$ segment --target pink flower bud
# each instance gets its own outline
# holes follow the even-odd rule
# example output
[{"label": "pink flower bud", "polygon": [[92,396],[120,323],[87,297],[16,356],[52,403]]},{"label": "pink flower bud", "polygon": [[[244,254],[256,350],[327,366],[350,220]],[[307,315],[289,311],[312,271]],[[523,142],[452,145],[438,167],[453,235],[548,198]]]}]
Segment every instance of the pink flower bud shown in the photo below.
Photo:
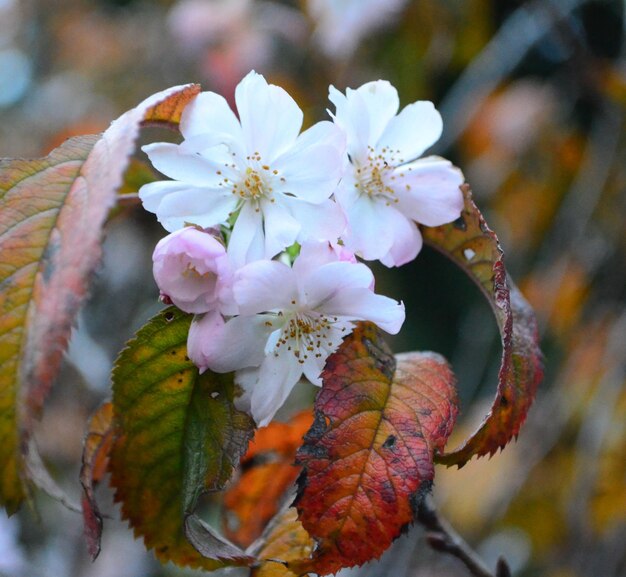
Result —
[{"label": "pink flower bud", "polygon": [[153,274],[165,301],[169,300],[183,311],[196,314],[217,310],[229,314],[236,314],[231,294],[232,290],[232,271],[224,245],[212,235],[189,226],[164,237],[157,245],[153,254]]}]

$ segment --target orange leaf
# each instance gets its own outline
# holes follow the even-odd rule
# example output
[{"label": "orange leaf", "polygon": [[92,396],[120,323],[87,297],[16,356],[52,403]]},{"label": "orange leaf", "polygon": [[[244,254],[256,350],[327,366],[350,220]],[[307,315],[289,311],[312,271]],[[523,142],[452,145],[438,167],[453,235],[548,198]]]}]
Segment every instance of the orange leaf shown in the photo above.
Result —
[{"label": "orange leaf", "polygon": [[45,158],[33,160],[0,160],[0,287],[0,466],[4,473],[0,485],[0,502],[12,513],[18,508],[28,488],[28,479],[22,452],[32,428],[32,421],[39,413],[48,390],[57,373],[76,313],[85,298],[92,273],[99,261],[102,227],[112,205],[146,113],[158,114],[159,120],[166,118],[168,103],[173,99],[177,104],[171,111],[173,123],[178,117],[178,107],[200,89],[189,86],[173,88],[155,95],[116,120],[102,136],[88,136],[71,139]]},{"label": "orange leaf", "polygon": [[94,488],[102,479],[106,472],[113,437],[112,430],[113,407],[110,402],[102,405],[92,417],[89,424],[84,442],[80,479],[84,493],[82,500],[82,506],[85,530],[89,553],[94,561],[100,551],[100,541],[103,522],[95,499]]},{"label": "orange leaf", "polygon": [[491,409],[478,429],[461,447],[450,453],[438,456],[436,460],[447,465],[462,465],[474,456],[491,455],[504,446],[517,434],[533,401],[536,389],[543,376],[541,357],[538,343],[537,326],[533,311],[515,285],[507,278],[502,251],[495,233],[489,229],[482,215],[473,202],[469,186],[463,185],[465,206],[460,218],[453,223],[433,228],[423,227],[422,232],[425,241],[455,262],[480,287],[493,309],[501,334],[503,351],[495,399]]},{"label": "orange leaf", "polygon": [[250,577],[296,577],[296,574],[289,570],[286,564],[290,562],[295,562],[309,558],[314,548],[314,542],[305,530],[297,517],[297,512],[295,508],[291,507],[278,515],[269,528],[262,545],[256,556],[264,562],[258,567],[252,570]]},{"label": "orange leaf", "polygon": [[324,384],[315,401],[316,420],[298,454],[298,461],[304,466],[295,503],[303,526],[318,543],[312,560],[288,565],[293,570],[327,574],[378,558],[413,519],[415,506],[430,488],[434,474],[433,453],[442,449],[451,431],[457,413],[455,379],[445,360],[434,353],[410,353],[394,358],[381,338],[380,331],[372,324],[362,323],[329,359],[322,375]]},{"label": "orange leaf", "polygon": [[287,492],[299,475],[301,469],[294,465],[296,452],[302,441],[302,437],[312,424],[313,416],[308,410],[297,415],[288,423],[273,422],[268,426],[258,430],[242,462],[244,470],[238,482],[229,488],[224,495],[224,504],[227,510],[225,533],[228,538],[244,547],[250,545],[263,531],[268,522],[280,508]]}]

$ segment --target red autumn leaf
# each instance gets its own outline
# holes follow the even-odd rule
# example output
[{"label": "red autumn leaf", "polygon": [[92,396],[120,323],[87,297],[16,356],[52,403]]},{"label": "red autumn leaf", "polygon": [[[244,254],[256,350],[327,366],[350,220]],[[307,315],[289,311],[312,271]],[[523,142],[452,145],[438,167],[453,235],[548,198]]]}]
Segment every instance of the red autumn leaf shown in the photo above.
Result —
[{"label": "red autumn leaf", "polygon": [[301,444],[303,436],[312,424],[313,416],[308,410],[297,415],[288,423],[273,422],[257,431],[242,462],[243,471],[240,478],[224,494],[224,505],[227,511],[225,519],[225,536],[243,547],[250,545],[263,531],[267,524],[280,508],[287,492],[299,475],[300,468],[294,465],[296,451]]},{"label": "red autumn leaf", "polygon": [[109,454],[113,438],[112,433],[112,427],[113,407],[111,403],[104,403],[90,420],[84,442],[80,479],[84,494],[82,500],[82,506],[85,532],[89,553],[94,561],[100,551],[100,541],[103,523],[101,515],[95,499],[94,491],[95,487],[103,478],[107,469]]},{"label": "red autumn leaf", "polygon": [[500,330],[503,350],[496,395],[491,409],[478,429],[462,446],[449,453],[437,456],[436,460],[447,465],[463,465],[474,456],[491,455],[504,446],[519,432],[534,398],[537,387],[543,376],[536,321],[532,309],[517,288],[507,276],[503,260],[503,253],[495,233],[490,230],[478,208],[474,204],[469,186],[463,185],[465,206],[460,218],[453,223],[434,228],[422,227],[422,233],[426,242],[456,263],[480,287],[493,309]]},{"label": "red autumn leaf", "polygon": [[394,358],[374,325],[364,322],[345,340],[336,353],[329,358],[322,376],[324,384],[315,401],[316,419],[297,455],[303,470],[299,483],[299,492],[295,502],[303,526],[318,543],[312,560],[290,563],[289,567],[297,573],[308,571],[326,574],[378,558],[413,519],[415,506],[430,487],[434,474],[433,455],[442,449],[451,431],[457,413],[455,379],[445,360],[434,353],[411,353]]},{"label": "red autumn leaf", "polygon": [[0,436],[0,466],[4,472],[0,484],[0,502],[12,513],[18,508],[28,489],[29,478],[23,454],[34,420],[39,414],[48,390],[58,371],[76,314],[86,295],[91,276],[100,259],[102,227],[113,204],[142,122],[146,120],[165,123],[170,112],[174,123],[179,118],[179,107],[200,90],[198,86],[168,89],[155,95],[116,120],[102,136],[88,136],[71,139],[42,160],[0,160],[0,287]]}]

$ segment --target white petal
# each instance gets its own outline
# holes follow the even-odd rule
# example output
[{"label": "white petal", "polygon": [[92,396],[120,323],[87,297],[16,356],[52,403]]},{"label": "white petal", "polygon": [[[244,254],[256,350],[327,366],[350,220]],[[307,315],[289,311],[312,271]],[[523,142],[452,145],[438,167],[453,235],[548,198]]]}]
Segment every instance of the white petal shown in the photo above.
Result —
[{"label": "white petal", "polygon": [[347,89],[347,96],[340,92],[332,86],[329,89],[329,98],[336,108],[335,114],[330,113],[335,123],[345,132],[347,140],[347,151],[353,160],[367,158],[367,146],[369,143],[369,117],[367,107],[363,98],[354,91]]},{"label": "white petal", "polygon": [[321,378],[321,374],[324,368],[327,358],[327,354],[320,357],[312,356],[310,355],[308,359],[307,358],[302,366],[303,372],[305,376],[313,385],[321,387],[323,383]]},{"label": "white petal", "polygon": [[352,320],[367,320],[375,323],[382,329],[391,334],[396,334],[400,329],[405,318],[405,312],[403,304],[381,295],[377,295],[368,289],[356,288],[345,290],[337,294],[317,310],[329,315],[333,315]]},{"label": "white petal", "polygon": [[365,103],[368,112],[369,124],[369,133],[368,144],[375,145],[383,133],[388,124],[396,114],[399,108],[399,99],[397,90],[387,81],[379,80],[364,84],[356,90]]},{"label": "white petal", "polygon": [[272,165],[278,172],[281,178],[277,187],[280,192],[292,194],[298,198],[314,203],[319,203],[329,198],[337,187],[339,181],[343,174],[345,165],[345,155],[343,151],[332,145],[326,144],[311,145],[307,150],[301,152],[293,150],[277,159]]},{"label": "white petal", "polygon": [[388,228],[386,214],[391,209],[384,200],[379,201],[373,200],[363,194],[351,207],[347,212],[349,224],[349,234],[345,238],[346,246],[365,260],[376,260],[388,253],[393,241],[393,231]]},{"label": "white petal", "polygon": [[249,413],[251,412],[251,397],[255,386],[258,381],[260,367],[252,367],[250,368],[240,369],[235,372],[235,382],[242,390],[240,396],[236,397],[234,400],[235,407],[239,410]]},{"label": "white petal", "polygon": [[344,173],[340,182],[333,196],[345,212],[348,212],[354,204],[354,203],[358,201],[361,195],[359,190],[356,185],[358,184],[354,167],[351,164]]},{"label": "white petal", "polygon": [[157,213],[159,207],[163,199],[169,195],[183,190],[187,190],[191,187],[183,183],[172,181],[159,181],[152,182],[142,186],[138,192],[138,195],[142,202],[144,209],[153,213]]},{"label": "white petal", "polygon": [[[463,174],[447,160],[436,157],[428,157],[399,168],[394,173],[405,175],[395,180],[403,185],[398,188],[399,209],[405,214],[417,222],[429,226],[437,226],[454,221],[459,217],[463,206],[463,196],[459,187],[464,181]],[[408,184],[410,190],[405,189]]]},{"label": "white petal", "polygon": [[298,296],[294,271],[289,266],[277,261],[260,260],[249,264],[237,271],[233,288],[234,296],[242,314],[253,314],[276,309],[291,308],[291,301]]},{"label": "white petal", "polygon": [[277,195],[277,202],[263,202],[262,207],[264,221],[265,243],[264,256],[269,259],[293,244],[298,236],[301,228],[300,223],[295,219],[287,208],[280,202],[281,198]]},{"label": "white petal", "polygon": [[441,116],[430,101],[418,101],[405,107],[400,114],[392,119],[378,141],[378,151],[383,147],[387,147],[394,151],[400,151],[395,155],[400,157],[402,162],[407,162],[417,158],[440,138],[443,126]]},{"label": "white petal", "polygon": [[294,144],[302,126],[303,114],[297,104],[286,91],[279,87],[268,84],[263,76],[251,71],[238,85],[235,92],[235,97],[240,118],[245,142],[249,153],[259,152],[264,162],[268,164]]},{"label": "white petal", "polygon": [[272,164],[273,168],[277,168],[288,167],[292,161],[299,162],[302,157],[309,159],[316,156],[316,151],[328,147],[334,149],[339,160],[341,169],[347,160],[346,151],[346,136],[343,130],[334,123],[327,121],[321,121],[311,127],[298,136],[293,146],[274,160]]},{"label": "white petal", "polygon": [[400,266],[414,260],[421,249],[423,242],[421,234],[418,229],[416,224],[394,208],[387,213],[387,225],[393,232],[393,242],[388,253],[380,258],[381,263],[388,267]]},{"label": "white petal", "polygon": [[340,206],[332,200],[328,199],[319,204],[314,204],[293,198],[290,198],[287,204],[292,214],[301,226],[299,233],[296,239],[300,244],[310,241],[329,241],[335,244],[345,231],[347,221],[345,214]]},{"label": "white petal", "polygon": [[258,379],[251,396],[251,414],[259,427],[265,426],[271,421],[277,410],[281,407],[291,391],[302,375],[302,367],[290,352],[284,352],[277,356],[271,354],[266,357],[261,366]]},{"label": "white petal", "polygon": [[358,288],[368,288],[372,283],[374,279],[372,272],[364,263],[334,262],[322,266],[310,272],[303,278],[298,278],[301,294],[301,300],[311,309],[318,309],[337,294],[347,289]]},{"label": "white petal", "polygon": [[249,202],[245,202],[242,207],[234,226],[229,241],[227,251],[231,260],[234,269],[239,268],[250,262],[264,258],[264,244],[263,221],[261,211],[257,212],[253,204]]},{"label": "white petal", "polygon": [[238,316],[233,318],[221,325],[216,321],[216,313],[209,313],[201,317],[194,317],[190,330],[188,340],[188,352],[190,357],[198,366],[207,367],[216,372],[225,373],[244,368],[258,366],[263,362],[265,355],[264,349],[270,329],[265,325],[266,317],[262,315],[246,316]]},{"label": "white petal", "polygon": [[159,220],[167,230],[176,230],[183,227],[188,222],[204,228],[208,228],[226,223],[230,213],[235,209],[236,201],[232,194],[222,189],[204,189],[187,187],[164,197],[158,207],[157,214]]},{"label": "white petal", "polygon": [[212,92],[203,92],[196,96],[185,108],[181,117],[180,129],[185,139],[209,133],[227,134],[236,140],[241,141],[242,135],[240,123],[225,99],[221,96]]},{"label": "white petal", "polygon": [[214,163],[197,153],[187,150],[176,144],[166,143],[152,143],[141,148],[147,154],[152,164],[157,170],[170,178],[196,186],[203,187],[210,187],[217,186],[222,179],[216,172],[221,169],[221,165]]}]

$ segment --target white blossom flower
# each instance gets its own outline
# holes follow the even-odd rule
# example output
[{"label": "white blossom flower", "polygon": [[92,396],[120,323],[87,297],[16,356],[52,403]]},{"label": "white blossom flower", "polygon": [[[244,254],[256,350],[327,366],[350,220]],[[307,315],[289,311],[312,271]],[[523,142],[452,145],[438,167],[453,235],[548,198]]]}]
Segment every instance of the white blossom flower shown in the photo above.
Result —
[{"label": "white blossom flower", "polygon": [[168,235],[159,241],[153,253],[153,273],[162,295],[183,311],[191,313],[204,313],[212,311],[218,311],[224,314],[232,315],[238,312],[232,293],[233,272],[224,245],[211,234],[192,227],[186,227]]},{"label": "white blossom flower", "polygon": [[315,23],[314,39],[324,53],[333,58],[345,58],[350,56],[364,37],[372,31],[393,21],[405,5],[407,0],[307,0],[307,8],[308,12]]},{"label": "white blossom flower", "polygon": [[250,411],[259,427],[267,424],[303,375],[315,385],[321,385],[320,375],[328,357],[354,328],[353,321],[366,320],[374,322],[384,330],[393,334],[398,332],[404,320],[404,305],[384,296],[376,295],[371,289],[373,276],[367,265],[343,259],[328,243],[306,243],[292,267],[277,261],[256,261],[237,271],[234,286],[235,297],[240,309],[240,315],[230,319],[223,325],[210,318],[198,318],[191,326],[188,348],[190,356],[201,369],[209,368],[217,372],[236,371],[235,379],[245,392],[238,400],[239,407]]},{"label": "white blossom flower", "polygon": [[447,160],[433,156],[419,158],[425,150],[438,140],[442,131],[442,119],[431,102],[419,101],[407,106],[398,114],[399,100],[396,89],[388,82],[380,80],[365,84],[356,90],[348,89],[345,95],[331,86],[329,96],[336,108],[334,120],[347,134],[347,150],[351,165],[344,176],[335,196],[348,217],[348,231],[344,239],[347,247],[366,260],[379,260],[387,266],[399,266],[414,259],[422,245],[422,238],[415,222],[433,227],[458,219],[463,206],[463,199],[459,186],[463,181],[463,174]]},{"label": "white blossom flower", "polygon": [[156,143],[143,147],[156,169],[174,180],[150,183],[141,188],[139,195],[146,209],[157,214],[158,219],[169,232],[191,223],[204,228],[226,225],[236,217],[228,243],[228,252],[236,268],[257,259],[270,258],[295,242],[303,242],[309,239],[336,241],[346,224],[341,210],[330,198],[336,187],[344,166],[345,136],[332,122],[320,122],[299,135],[304,115],[295,102],[282,88],[268,84],[261,75],[251,72],[237,86],[235,96],[239,120],[222,97],[212,92],[201,93],[185,109],[179,125],[185,140],[180,144]]}]

